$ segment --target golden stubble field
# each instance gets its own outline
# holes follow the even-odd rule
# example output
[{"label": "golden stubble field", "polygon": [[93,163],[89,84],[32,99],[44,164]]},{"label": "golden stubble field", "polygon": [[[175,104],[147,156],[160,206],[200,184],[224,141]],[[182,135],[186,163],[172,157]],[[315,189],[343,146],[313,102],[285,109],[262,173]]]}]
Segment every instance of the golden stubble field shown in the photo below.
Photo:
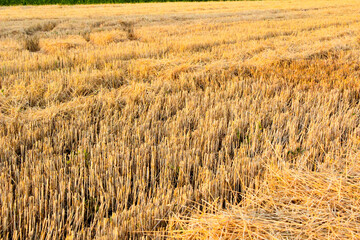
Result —
[{"label": "golden stubble field", "polygon": [[166,237],[192,239],[360,239],[360,1],[291,0],[287,1],[125,4],[121,5],[0,7],[0,239],[161,239]]}]

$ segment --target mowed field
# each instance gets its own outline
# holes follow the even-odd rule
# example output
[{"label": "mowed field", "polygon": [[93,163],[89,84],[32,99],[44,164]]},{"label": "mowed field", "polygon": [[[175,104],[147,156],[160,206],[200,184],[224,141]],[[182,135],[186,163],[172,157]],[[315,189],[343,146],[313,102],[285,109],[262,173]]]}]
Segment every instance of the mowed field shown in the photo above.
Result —
[{"label": "mowed field", "polygon": [[158,3],[109,5],[0,7],[0,239],[159,239],[166,238],[189,239],[360,239],[360,0],[292,0],[282,1],[176,3]]}]

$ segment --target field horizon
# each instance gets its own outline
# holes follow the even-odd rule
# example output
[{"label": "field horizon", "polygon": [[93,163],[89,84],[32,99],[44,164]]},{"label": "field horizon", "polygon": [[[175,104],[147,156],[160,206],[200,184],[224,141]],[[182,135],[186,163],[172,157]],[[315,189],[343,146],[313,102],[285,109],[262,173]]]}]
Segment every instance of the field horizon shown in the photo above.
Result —
[{"label": "field horizon", "polygon": [[[2,0],[4,1],[0,2],[0,6],[8,6],[25,5],[23,6],[30,5],[78,5],[101,4],[114,4],[135,3],[147,3],[154,2],[152,3],[171,2],[206,2],[210,0],[156,0]],[[265,1],[263,0],[235,0],[238,1]],[[233,0],[211,0],[212,1],[235,1]]]},{"label": "field horizon", "polygon": [[0,239],[318,239],[360,239],[360,0],[292,1],[187,2],[99,5],[11,6],[0,9]]}]

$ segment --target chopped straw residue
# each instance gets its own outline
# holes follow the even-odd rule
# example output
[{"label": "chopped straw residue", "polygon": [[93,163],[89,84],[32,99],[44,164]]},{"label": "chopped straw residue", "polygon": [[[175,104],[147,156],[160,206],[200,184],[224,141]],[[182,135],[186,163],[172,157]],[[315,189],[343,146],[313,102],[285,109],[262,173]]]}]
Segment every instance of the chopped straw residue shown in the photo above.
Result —
[{"label": "chopped straw residue", "polygon": [[312,172],[286,169],[287,170],[270,170],[266,176],[261,188],[256,191],[249,190],[241,204],[224,211],[214,211],[210,214],[202,212],[190,217],[179,217],[173,218],[169,227],[170,236],[177,239],[359,239],[360,235],[360,197],[360,172],[352,170],[341,174],[330,172],[316,173]]}]

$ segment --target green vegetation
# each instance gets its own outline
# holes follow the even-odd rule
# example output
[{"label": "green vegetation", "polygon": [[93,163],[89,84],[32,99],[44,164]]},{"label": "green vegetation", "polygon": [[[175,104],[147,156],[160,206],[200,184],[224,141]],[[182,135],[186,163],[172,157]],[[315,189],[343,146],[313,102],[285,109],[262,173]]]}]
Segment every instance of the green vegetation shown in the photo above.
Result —
[{"label": "green vegetation", "polygon": [[152,2],[175,2],[179,1],[192,2],[205,1],[209,1],[207,0],[2,0],[1,2],[0,0],[0,5],[6,6],[15,5],[47,5],[58,4],[62,5],[83,4],[94,4],[113,3],[131,3]]}]

